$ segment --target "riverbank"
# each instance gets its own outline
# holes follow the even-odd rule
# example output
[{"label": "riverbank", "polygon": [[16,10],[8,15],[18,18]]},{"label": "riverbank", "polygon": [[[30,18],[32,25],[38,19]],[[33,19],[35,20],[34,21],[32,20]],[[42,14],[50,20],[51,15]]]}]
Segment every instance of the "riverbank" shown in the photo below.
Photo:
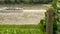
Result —
[{"label": "riverbank", "polygon": [[3,4],[5,5],[0,5],[0,8],[5,7],[12,8],[16,8],[17,7],[18,8],[29,9],[27,10],[32,9],[30,10],[34,9],[36,10],[39,9],[44,9],[51,4],[15,4],[11,5],[13,4],[7,5]]}]

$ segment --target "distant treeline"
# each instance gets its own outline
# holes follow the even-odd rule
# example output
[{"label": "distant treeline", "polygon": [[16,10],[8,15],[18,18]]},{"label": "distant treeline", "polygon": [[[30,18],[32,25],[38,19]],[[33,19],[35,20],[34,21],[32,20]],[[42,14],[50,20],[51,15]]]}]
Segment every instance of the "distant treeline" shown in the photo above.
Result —
[{"label": "distant treeline", "polygon": [[49,3],[53,1],[51,0],[0,0],[0,4],[5,4],[3,3],[8,4],[13,4],[17,3],[18,4],[22,3],[33,4],[31,3],[35,4],[38,4],[43,3],[41,4],[45,3]]}]

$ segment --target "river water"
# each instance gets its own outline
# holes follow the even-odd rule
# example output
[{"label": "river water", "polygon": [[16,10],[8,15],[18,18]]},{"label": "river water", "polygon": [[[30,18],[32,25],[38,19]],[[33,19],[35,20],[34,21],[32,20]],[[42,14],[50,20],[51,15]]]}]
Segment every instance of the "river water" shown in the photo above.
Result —
[{"label": "river water", "polygon": [[[44,7],[46,7],[47,5],[44,6],[44,5],[39,6],[42,8],[36,8],[36,5],[35,8],[23,9],[21,11],[20,10],[0,10],[0,24],[38,24],[42,18],[43,19],[45,17],[45,12],[47,11],[45,9],[43,9]],[[23,7],[23,8],[26,8],[26,7]],[[43,8],[41,6],[43,6]],[[14,11],[16,11],[15,13]],[[0,9],[2,9],[0,8]],[[35,8],[36,8],[36,9]]]}]

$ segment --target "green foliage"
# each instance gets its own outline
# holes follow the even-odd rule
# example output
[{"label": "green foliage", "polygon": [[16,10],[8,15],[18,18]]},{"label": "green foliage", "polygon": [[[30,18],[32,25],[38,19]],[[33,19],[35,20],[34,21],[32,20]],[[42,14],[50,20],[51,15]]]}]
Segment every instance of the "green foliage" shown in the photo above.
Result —
[{"label": "green foliage", "polygon": [[12,2],[9,0],[4,0],[5,5],[6,4],[10,4]]},{"label": "green foliage", "polygon": [[41,1],[39,0],[33,0],[33,3],[39,3]]},{"label": "green foliage", "polygon": [[15,0],[10,0],[13,5],[15,2]]},{"label": "green foliage", "polygon": [[53,30],[53,34],[57,34],[58,26],[58,24],[57,24],[59,21],[59,19],[57,7],[57,0],[53,0],[52,6],[55,10],[55,15],[54,19]]},{"label": "green foliage", "polygon": [[[59,19],[59,13],[57,9],[57,0],[54,0],[52,4],[52,6],[55,10],[54,16],[55,15],[54,19],[53,28],[53,34],[57,34],[57,33],[58,27],[57,29],[58,25],[59,24],[56,24],[60,22]],[[45,25],[46,22],[45,21],[47,20],[43,19],[42,19],[38,25],[40,26],[42,31],[44,32],[45,29],[46,31],[46,23]],[[45,27],[44,28],[44,26],[45,26]]]},{"label": "green foliage", "polygon": [[57,0],[53,0],[52,5],[52,6],[55,10],[56,13],[57,11]]},{"label": "green foliage", "polygon": [[21,2],[21,0],[15,0],[15,3],[20,4]]},{"label": "green foliage", "polygon": [[31,3],[32,0],[22,0],[23,3],[28,3],[26,4]]},{"label": "green foliage", "polygon": [[[23,28],[29,29],[29,28],[32,28],[35,29],[35,28],[38,28],[38,26],[33,24],[33,25],[9,25],[7,24],[7,25],[2,25],[0,24],[0,28],[21,28],[22,30]],[[8,25],[8,26],[7,25]]]},{"label": "green foliage", "polygon": [[44,19],[46,18],[42,19],[38,25],[41,30],[43,33],[44,34],[45,34],[46,30],[46,19]]},{"label": "green foliage", "polygon": [[16,28],[18,29],[14,29],[10,28],[12,29],[0,29],[0,34],[3,34],[1,33],[6,34],[42,34],[40,30],[38,29],[22,29]]},{"label": "green foliage", "polygon": [[52,0],[0,0],[0,4],[6,3],[4,4],[9,4],[18,3],[16,4],[24,3],[29,4],[27,3],[31,4],[29,3],[33,4],[31,3],[35,4],[37,3],[38,4],[43,3],[41,4],[46,3],[52,2]]},{"label": "green foliage", "polygon": [[43,34],[41,30],[39,29],[37,25],[9,25],[5,24],[7,25],[0,25],[0,34]]}]

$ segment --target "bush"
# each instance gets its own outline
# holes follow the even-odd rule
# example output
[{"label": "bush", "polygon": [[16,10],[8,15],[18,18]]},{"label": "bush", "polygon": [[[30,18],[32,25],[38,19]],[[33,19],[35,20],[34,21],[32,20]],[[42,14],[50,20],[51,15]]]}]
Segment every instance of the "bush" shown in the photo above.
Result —
[{"label": "bush", "polygon": [[38,23],[39,28],[44,32],[46,32],[46,18],[43,19],[39,22],[41,23]]},{"label": "bush", "polygon": [[48,0],[44,0],[43,3],[48,3]]},{"label": "bush", "polygon": [[15,3],[19,4],[20,2],[20,0],[15,0]]},{"label": "bush", "polygon": [[22,0],[23,3],[28,3],[26,4],[31,3],[32,0]]},{"label": "bush", "polygon": [[12,2],[9,0],[4,0],[5,5],[6,4],[10,4]]},{"label": "bush", "polygon": [[23,3],[28,3],[26,4],[31,3],[38,4],[43,3],[41,4],[46,3],[52,2],[52,0],[0,0],[0,4],[4,3],[7,4],[11,4],[18,3],[16,4]]},{"label": "bush", "polygon": [[15,2],[15,0],[10,0],[13,5]]},{"label": "bush", "polygon": [[39,3],[40,0],[33,0],[33,3]]},{"label": "bush", "polygon": [[3,1],[1,0],[0,0],[0,4],[3,4],[4,3],[4,0]]}]

